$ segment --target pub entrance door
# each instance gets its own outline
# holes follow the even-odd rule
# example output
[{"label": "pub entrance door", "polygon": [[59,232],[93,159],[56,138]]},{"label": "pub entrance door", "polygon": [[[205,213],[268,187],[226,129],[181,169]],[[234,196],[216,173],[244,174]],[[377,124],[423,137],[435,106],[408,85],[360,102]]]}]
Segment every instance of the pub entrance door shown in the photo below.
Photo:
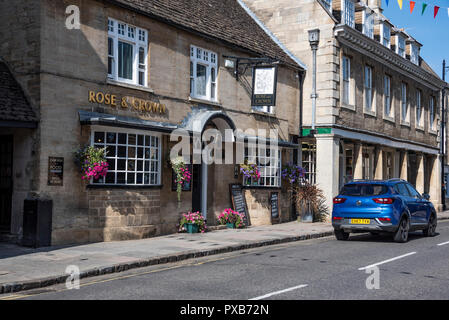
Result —
[{"label": "pub entrance door", "polygon": [[13,168],[13,136],[7,135],[0,135],[0,233],[9,233],[11,230],[11,214],[12,204],[13,182],[12,176]]}]

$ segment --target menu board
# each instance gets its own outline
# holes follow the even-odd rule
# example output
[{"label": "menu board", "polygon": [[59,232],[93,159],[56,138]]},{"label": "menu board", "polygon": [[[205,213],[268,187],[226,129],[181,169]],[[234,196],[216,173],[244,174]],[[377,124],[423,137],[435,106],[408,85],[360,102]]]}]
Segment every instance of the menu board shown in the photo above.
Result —
[{"label": "menu board", "polygon": [[56,157],[49,157],[48,170],[48,185],[51,186],[63,186],[63,174],[64,162],[64,158]]},{"label": "menu board", "polygon": [[271,213],[272,220],[273,219],[278,219],[279,217],[279,193],[277,192],[272,192],[270,195]]},{"label": "menu board", "polygon": [[240,184],[231,184],[230,187],[231,198],[233,207],[233,210],[243,214],[243,220],[245,225],[247,226],[249,225],[248,216],[248,212],[247,207],[246,200],[243,194],[242,185]]}]

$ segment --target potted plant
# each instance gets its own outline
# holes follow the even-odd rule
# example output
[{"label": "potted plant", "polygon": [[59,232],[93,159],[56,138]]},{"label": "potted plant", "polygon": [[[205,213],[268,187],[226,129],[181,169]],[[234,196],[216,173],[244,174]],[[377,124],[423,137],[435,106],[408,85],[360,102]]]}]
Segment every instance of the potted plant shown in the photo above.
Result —
[{"label": "potted plant", "polygon": [[245,179],[247,185],[250,185],[252,180],[255,185],[257,185],[261,175],[260,176],[260,171],[257,165],[257,164],[250,163],[249,164],[247,160],[242,164],[240,164],[240,172],[244,175]]},{"label": "potted plant", "polygon": [[75,152],[75,161],[78,165],[83,173],[82,180],[88,181],[92,179],[97,180],[106,176],[108,171],[108,165],[106,158],[106,148],[96,148],[92,146],[86,146],[79,149]]},{"label": "potted plant", "polygon": [[186,231],[189,233],[196,233],[200,232],[203,233],[206,231],[207,227],[206,223],[203,216],[202,216],[200,212],[189,212],[183,214],[180,223],[179,228],[179,232]]},{"label": "potted plant", "polygon": [[171,159],[171,164],[176,176],[176,182],[177,193],[178,203],[178,208],[180,207],[181,201],[181,195],[183,186],[185,183],[189,183],[191,179],[191,174],[188,169],[183,158],[184,157],[177,157],[173,159]]},{"label": "potted plant", "polygon": [[300,213],[298,220],[302,222],[320,222],[325,221],[328,214],[328,209],[325,203],[325,197],[323,191],[315,185],[308,183],[303,183],[297,186],[294,189],[296,196],[295,198],[297,211]]},{"label": "potted plant", "polygon": [[225,225],[229,228],[242,228],[244,227],[243,216],[242,214],[233,210],[229,208],[226,208],[219,216],[219,222],[221,225]]},{"label": "potted plant", "polygon": [[284,166],[281,175],[283,179],[287,180],[291,187],[293,187],[304,181],[305,175],[305,169],[299,166],[292,163],[287,164],[289,165]]}]

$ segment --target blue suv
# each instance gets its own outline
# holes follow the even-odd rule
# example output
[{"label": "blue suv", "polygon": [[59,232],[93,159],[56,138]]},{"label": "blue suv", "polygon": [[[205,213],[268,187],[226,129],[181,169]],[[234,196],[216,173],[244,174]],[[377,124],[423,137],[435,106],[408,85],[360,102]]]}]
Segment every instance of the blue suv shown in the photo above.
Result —
[{"label": "blue suv", "polygon": [[409,231],[422,230],[425,236],[434,236],[437,224],[437,214],[428,194],[421,195],[411,184],[404,180],[398,179],[388,180],[355,180],[344,185],[338,196],[333,199],[332,223],[337,240],[347,240],[350,233],[361,232],[369,232],[372,234],[391,233],[395,242],[407,242]]}]

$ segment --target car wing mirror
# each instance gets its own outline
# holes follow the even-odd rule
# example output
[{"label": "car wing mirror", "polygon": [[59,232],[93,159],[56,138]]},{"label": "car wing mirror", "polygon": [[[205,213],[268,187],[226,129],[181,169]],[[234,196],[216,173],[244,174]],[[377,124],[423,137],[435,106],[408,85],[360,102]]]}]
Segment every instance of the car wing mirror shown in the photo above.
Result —
[{"label": "car wing mirror", "polygon": [[426,193],[421,196],[426,200],[429,200],[430,199],[430,195]]}]

